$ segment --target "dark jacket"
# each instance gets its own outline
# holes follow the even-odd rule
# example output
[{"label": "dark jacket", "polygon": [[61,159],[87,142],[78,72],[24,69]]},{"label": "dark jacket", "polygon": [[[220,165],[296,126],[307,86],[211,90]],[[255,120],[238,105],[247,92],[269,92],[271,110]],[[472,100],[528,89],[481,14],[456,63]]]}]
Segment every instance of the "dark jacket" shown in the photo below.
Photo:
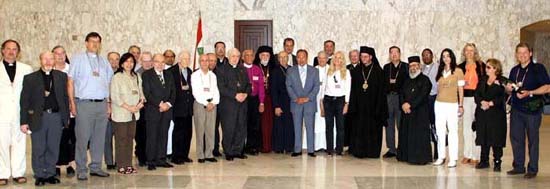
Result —
[{"label": "dark jacket", "polygon": [[[482,77],[486,75],[485,71],[485,67],[486,67],[485,63],[480,61],[476,61],[476,73],[478,77],[479,82],[480,82]],[[470,90],[464,89],[464,97],[472,97],[474,96],[475,90]],[[466,72],[466,61],[465,61],[463,62],[457,66],[457,67],[461,69],[465,76]]]},{"label": "dark jacket", "polygon": [[[45,100],[44,95],[44,81],[42,71],[39,70],[25,76],[23,82],[23,87],[20,100],[20,125],[28,124],[31,130],[38,130],[41,126],[41,117],[43,113]],[[57,70],[52,70],[51,72],[53,79],[53,85],[56,99],[59,108],[58,112],[62,119],[62,126],[68,127],[69,121],[69,101],[67,89],[67,74]]]},{"label": "dark jacket", "polygon": [[[176,97],[175,98],[175,102],[173,105],[173,109],[174,117],[178,117],[193,116],[193,106],[194,98],[192,94],[191,82],[191,78],[192,70],[188,68],[184,69],[187,73],[187,78],[183,81],[183,76],[178,65],[174,65],[166,71],[172,73],[174,79],[175,93]],[[189,88],[186,90],[182,89],[182,86],[186,86]]]},{"label": "dark jacket", "polygon": [[163,75],[165,83],[165,85],[162,84],[159,78],[156,73],[155,69],[151,69],[146,71],[142,74],[142,83],[143,91],[146,101],[145,108],[146,116],[146,120],[154,120],[160,118],[161,113],[159,110],[159,105],[161,101],[165,102],[169,102],[172,106],[169,111],[171,111],[175,103],[175,97],[176,97],[174,85],[174,80],[172,75],[168,70],[163,71]]}]

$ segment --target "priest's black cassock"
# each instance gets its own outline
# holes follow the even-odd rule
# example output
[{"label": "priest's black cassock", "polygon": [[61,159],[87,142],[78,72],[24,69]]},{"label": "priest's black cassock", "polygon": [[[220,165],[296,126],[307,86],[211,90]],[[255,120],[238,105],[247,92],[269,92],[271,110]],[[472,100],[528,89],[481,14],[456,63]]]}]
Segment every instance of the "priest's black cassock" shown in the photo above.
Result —
[{"label": "priest's black cassock", "polygon": [[[351,71],[352,81],[351,93],[349,107],[349,113],[354,114],[353,118],[350,137],[349,152],[354,156],[360,158],[379,158],[380,156],[382,141],[382,129],[388,116],[384,82],[384,75],[382,70],[378,63],[374,61],[368,65],[362,64]],[[368,87],[364,87],[366,83]]]},{"label": "priest's black cassock", "polygon": [[425,164],[432,161],[432,154],[430,139],[429,99],[429,94],[432,86],[429,78],[421,73],[416,78],[407,78],[401,90],[400,100],[400,104],[409,103],[411,106],[411,111],[409,114],[402,112],[401,127],[399,128],[397,161],[404,161],[413,164]]}]

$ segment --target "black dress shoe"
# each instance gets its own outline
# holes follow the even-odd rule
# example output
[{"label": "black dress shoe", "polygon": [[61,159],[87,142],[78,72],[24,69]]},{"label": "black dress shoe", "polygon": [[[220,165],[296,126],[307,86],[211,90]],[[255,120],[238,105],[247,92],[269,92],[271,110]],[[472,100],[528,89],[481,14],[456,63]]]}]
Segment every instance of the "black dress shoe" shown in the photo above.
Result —
[{"label": "black dress shoe", "polygon": [[387,153],[383,155],[383,158],[389,158],[396,157],[396,154],[388,151]]},{"label": "black dress shoe", "polygon": [[482,169],[489,168],[489,162],[480,162],[474,167],[477,169]]},{"label": "black dress shoe", "polygon": [[75,169],[71,166],[69,166],[66,168],[66,172],[67,176],[68,177],[70,178],[75,176]]},{"label": "black dress shoe", "polygon": [[205,161],[205,159],[198,159],[199,164],[200,163],[204,163]]},{"label": "black dress shoe", "polygon": [[117,168],[116,164],[112,165],[107,165],[107,170],[115,170]]},{"label": "black dress shoe", "polygon": [[148,168],[147,169],[151,171],[154,170],[156,170],[156,166],[152,164],[148,165]]},{"label": "black dress shoe", "polygon": [[233,158],[235,157],[226,155],[226,160],[228,161],[232,161],[235,159]]},{"label": "black dress shoe", "polygon": [[537,175],[537,173],[531,173],[529,172],[525,174],[524,177],[526,179],[531,179],[536,177]]},{"label": "black dress shoe", "polygon": [[327,155],[332,156],[334,154],[331,152],[327,152]]},{"label": "black dress shoe", "polygon": [[185,162],[183,160],[177,159],[173,159],[171,162],[174,164],[179,165],[183,165]]},{"label": "black dress shoe", "polygon": [[187,157],[188,158],[183,158],[183,161],[187,163],[192,163],[193,161],[193,160]]},{"label": "black dress shoe", "polygon": [[237,158],[242,159],[246,159],[249,157],[243,154],[239,154],[241,155],[234,156]]},{"label": "black dress shoe", "polygon": [[312,157],[316,157],[315,153],[308,153],[308,156]]},{"label": "black dress shoe", "polygon": [[216,162],[218,161],[214,158],[206,158],[205,160],[209,162]]},{"label": "black dress shoe", "polygon": [[174,166],[166,162],[161,162],[159,163],[155,166],[166,168],[170,168],[174,167]]},{"label": "black dress shoe", "polygon": [[46,179],[42,180],[49,183],[50,184],[56,184],[60,183],[60,180],[53,176],[51,177],[50,177]]},{"label": "black dress shoe", "polygon": [[303,155],[301,154],[303,153],[298,153],[294,152],[291,154],[291,157],[295,157]]},{"label": "black dress shoe", "polygon": [[35,186],[41,186],[45,185],[45,182],[43,178],[37,178],[35,181]]},{"label": "black dress shoe", "polygon": [[525,172],[526,171],[521,171],[513,169],[509,171],[508,170],[507,175],[515,175],[524,174]]}]

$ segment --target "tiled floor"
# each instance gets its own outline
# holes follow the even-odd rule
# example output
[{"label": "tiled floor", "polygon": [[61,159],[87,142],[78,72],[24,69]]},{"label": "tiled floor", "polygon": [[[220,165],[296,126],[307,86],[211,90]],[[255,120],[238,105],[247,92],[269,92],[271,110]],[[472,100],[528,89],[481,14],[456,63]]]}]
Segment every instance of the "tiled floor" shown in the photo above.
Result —
[{"label": "tiled floor", "polygon": [[[540,132],[540,172],[536,179],[526,180],[521,176],[507,176],[505,172],[511,168],[512,155],[510,144],[505,149],[503,163],[503,172],[495,173],[492,169],[476,170],[473,166],[460,164],[456,169],[450,169],[445,167],[421,166],[410,165],[398,162],[394,159],[358,159],[348,156],[328,157],[320,152],[316,158],[305,156],[293,158],[289,155],[275,154],[263,154],[244,160],[238,160],[231,162],[220,159],[219,163],[207,163],[203,164],[195,163],[178,166],[172,169],[158,169],[152,172],[141,168],[138,174],[130,176],[117,174],[111,171],[111,177],[105,178],[90,177],[89,181],[78,181],[74,178],[69,179],[62,176],[60,185],[46,185],[47,188],[90,188],[94,189],[107,188],[196,188],[200,189],[213,188],[229,189],[234,188],[275,188],[279,189],[292,188],[391,188],[424,189],[448,188],[452,189],[495,188],[550,188],[550,117],[546,116],[544,120]],[[5,188],[33,188],[34,180],[30,179],[29,183],[22,185],[15,185],[11,183]],[[30,145],[27,170],[29,178],[32,174],[30,167]],[[195,158],[193,152],[190,157]]]}]

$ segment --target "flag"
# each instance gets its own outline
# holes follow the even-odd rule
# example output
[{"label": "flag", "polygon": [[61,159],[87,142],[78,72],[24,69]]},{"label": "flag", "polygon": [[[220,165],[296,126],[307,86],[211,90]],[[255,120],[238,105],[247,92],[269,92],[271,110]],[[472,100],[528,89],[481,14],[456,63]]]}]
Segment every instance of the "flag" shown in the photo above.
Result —
[{"label": "flag", "polygon": [[195,51],[194,56],[193,69],[195,69],[196,62],[196,58],[197,50],[199,55],[205,54],[204,53],[204,49],[201,44],[200,48],[199,45],[202,39],[202,22],[201,13],[199,10],[199,16],[197,28],[196,40]]}]

